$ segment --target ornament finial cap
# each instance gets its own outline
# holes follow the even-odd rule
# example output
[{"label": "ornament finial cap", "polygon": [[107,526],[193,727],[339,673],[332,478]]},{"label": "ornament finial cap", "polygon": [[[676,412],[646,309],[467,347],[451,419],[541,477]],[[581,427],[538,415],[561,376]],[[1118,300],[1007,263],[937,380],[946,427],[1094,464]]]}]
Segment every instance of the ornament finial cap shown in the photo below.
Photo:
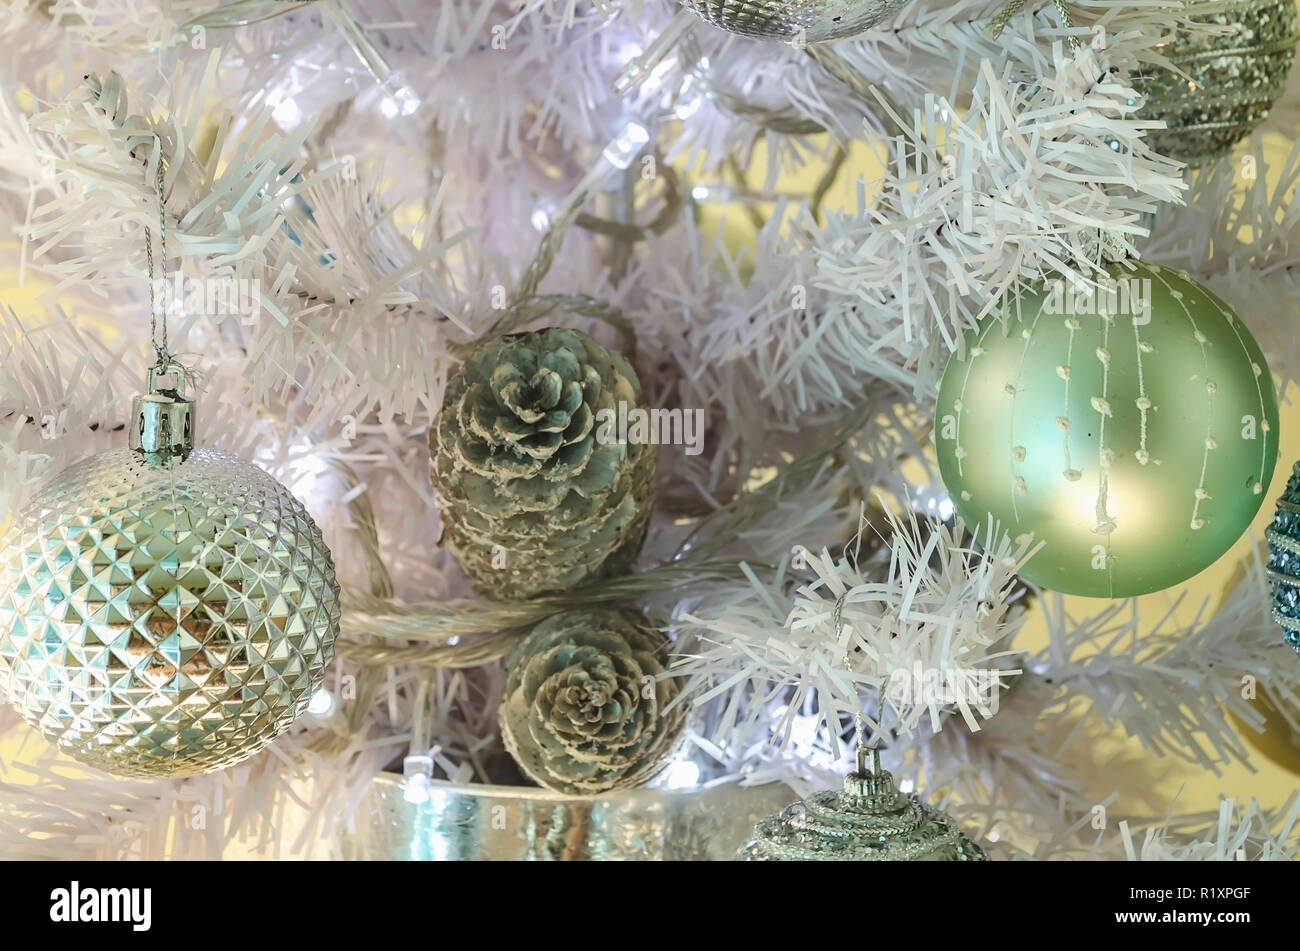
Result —
[{"label": "ornament finial cap", "polygon": [[878,747],[869,747],[860,744],[857,749],[857,769],[845,776],[841,802],[847,810],[858,813],[880,815],[899,812],[906,806],[907,800],[898,790],[890,773],[882,769]]},{"label": "ornament finial cap", "polygon": [[[133,424],[129,438],[129,447],[140,453],[150,462],[163,463],[174,460],[185,461],[194,447],[195,403],[185,396],[186,370],[175,362],[152,366],[148,373],[148,392],[136,397],[133,402]],[[174,376],[176,383],[171,387],[164,386],[161,379],[169,375]]]}]

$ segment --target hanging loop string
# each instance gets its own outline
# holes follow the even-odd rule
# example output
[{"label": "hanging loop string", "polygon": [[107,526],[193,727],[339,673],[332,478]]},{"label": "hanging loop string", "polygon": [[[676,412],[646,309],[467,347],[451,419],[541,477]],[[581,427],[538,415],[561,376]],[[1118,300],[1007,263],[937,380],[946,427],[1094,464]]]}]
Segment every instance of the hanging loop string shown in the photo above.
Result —
[{"label": "hanging loop string", "polygon": [[992,21],[987,31],[990,38],[995,39],[999,37],[1012,17],[1019,13],[1024,8],[1025,0],[1010,0]]},{"label": "hanging loop string", "polygon": [[[155,367],[162,369],[174,363],[168,343],[167,304],[166,290],[160,303],[157,298],[151,227],[145,226],[145,241],[150,301],[150,341],[155,353]],[[165,170],[160,137],[155,137],[157,162],[154,187],[158,210],[161,263],[161,272],[164,290],[167,286],[168,268],[168,258],[166,242],[166,209],[164,197],[164,184]],[[161,309],[161,321],[158,314]]]},{"label": "hanging loop string", "polygon": [[[856,772],[862,774],[868,771],[868,755],[872,755],[873,772],[879,772],[878,750],[868,746],[866,735],[866,725],[864,712],[859,709],[854,712]],[[843,629],[842,613],[848,593],[848,589],[838,597],[833,607],[832,616],[834,627],[834,639],[838,642]],[[845,669],[852,675],[853,669],[850,652],[846,645],[844,660]]]},{"label": "hanging loop string", "polygon": [[[1054,3],[1064,29],[1069,30],[1073,28],[1072,18],[1069,11],[1067,0],[1054,0]],[[1079,38],[1073,34],[1068,37],[1068,42],[1071,52],[1076,53],[1080,50],[1081,46]]]},{"label": "hanging loop string", "polygon": [[[991,23],[987,31],[990,38],[996,39],[1000,36],[1009,21],[1025,7],[1025,0],[1009,0]],[[1068,6],[1068,0],[1053,0],[1056,9],[1063,28],[1067,30],[1071,29],[1073,25]],[[1069,46],[1072,52],[1077,52],[1080,48],[1079,37],[1071,35],[1068,39]]]}]

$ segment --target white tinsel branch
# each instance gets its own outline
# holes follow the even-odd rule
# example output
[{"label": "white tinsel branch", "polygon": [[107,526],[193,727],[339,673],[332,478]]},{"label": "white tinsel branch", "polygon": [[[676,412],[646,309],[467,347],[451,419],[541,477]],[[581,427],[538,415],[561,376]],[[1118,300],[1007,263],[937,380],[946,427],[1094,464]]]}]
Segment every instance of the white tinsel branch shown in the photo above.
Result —
[{"label": "white tinsel branch", "polygon": [[1141,216],[1178,197],[1183,187],[1174,164],[1147,150],[1141,135],[1153,123],[1134,118],[1133,91],[1104,72],[1089,48],[1070,58],[1058,46],[1039,83],[1027,83],[984,62],[967,114],[945,100],[931,99],[912,118],[897,117],[905,130],[883,181],[859,188],[859,209],[829,214],[823,226],[802,218],[802,247],[773,248],[782,264],[768,267],[750,283],[744,308],[717,316],[702,333],[702,353],[707,359],[758,361],[770,381],[790,392],[799,407],[811,408],[853,389],[860,373],[896,380],[911,379],[922,393],[936,378],[961,336],[1018,286],[1058,274],[1086,278],[1097,272],[1107,253],[1132,248],[1133,238],[1144,233]]},{"label": "white tinsel branch", "polygon": [[1223,762],[1248,760],[1249,754],[1228,718],[1229,712],[1257,727],[1264,719],[1252,704],[1262,686],[1291,711],[1300,708],[1300,673],[1270,614],[1269,584],[1263,557],[1253,549],[1217,611],[1210,615],[1206,603],[1191,622],[1179,625],[1172,620],[1177,604],[1152,623],[1140,620],[1136,602],[1116,602],[1085,618],[1069,617],[1060,595],[1045,595],[1042,601],[1051,643],[1031,664],[1038,674],[1090,700],[1095,715],[1108,724],[1116,723],[1155,755],[1174,755],[1215,773]]},{"label": "white tinsel branch", "polygon": [[1300,204],[1296,200],[1300,177],[1300,146],[1293,144],[1281,162],[1269,162],[1263,136],[1256,135],[1247,146],[1215,162],[1189,172],[1186,205],[1162,207],[1157,214],[1153,234],[1140,245],[1143,256],[1186,270],[1230,303],[1263,346],[1281,393],[1300,370],[1300,340],[1293,330],[1300,310]]},{"label": "white tinsel branch", "polygon": [[[884,578],[868,577],[849,552],[839,559],[802,553],[815,577],[786,596],[784,570],[767,582],[750,570],[748,587],[717,598],[678,619],[688,646],[672,673],[687,679],[682,692],[700,703],[725,694],[727,713],[718,725],[715,739],[730,731],[746,732],[760,723],[774,696],[784,696],[785,713],[772,730],[788,744],[795,716],[809,700],[836,752],[839,716],[862,714],[874,733],[882,728],[883,714],[866,709],[866,696],[884,696],[896,711],[901,729],[915,729],[924,714],[937,722],[944,700],[918,694],[902,699],[887,690],[893,678],[911,678],[914,668],[947,672],[991,666],[1001,655],[992,646],[1015,631],[1022,618],[1011,602],[1014,576],[1031,552],[988,526],[985,534],[993,540],[987,553],[942,522],[926,520],[924,535],[914,515],[904,520],[888,516],[889,546],[893,551]],[[975,726],[976,700],[962,695],[954,703],[966,723]]]}]

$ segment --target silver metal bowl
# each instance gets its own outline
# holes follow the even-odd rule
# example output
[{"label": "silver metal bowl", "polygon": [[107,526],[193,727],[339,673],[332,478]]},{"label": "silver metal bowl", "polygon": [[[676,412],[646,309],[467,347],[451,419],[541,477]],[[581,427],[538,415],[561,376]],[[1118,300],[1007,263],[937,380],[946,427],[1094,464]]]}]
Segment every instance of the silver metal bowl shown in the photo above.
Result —
[{"label": "silver metal bowl", "polygon": [[731,860],[752,832],[755,822],[799,798],[780,782],[750,787],[733,784],[687,790],[640,789],[593,797],[568,796],[539,788],[431,783],[424,801],[408,801],[401,775],[384,773],[376,778],[358,817],[355,831],[345,835],[341,844],[344,858],[365,860]]}]

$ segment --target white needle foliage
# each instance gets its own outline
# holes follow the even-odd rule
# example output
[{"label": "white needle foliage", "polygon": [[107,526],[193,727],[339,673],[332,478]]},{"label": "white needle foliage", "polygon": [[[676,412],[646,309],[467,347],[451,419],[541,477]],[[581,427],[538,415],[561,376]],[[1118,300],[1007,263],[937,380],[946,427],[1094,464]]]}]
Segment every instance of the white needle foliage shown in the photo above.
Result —
[{"label": "white needle foliage", "polygon": [[[677,12],[670,0],[254,0],[232,5],[210,0],[9,3],[0,14],[0,237],[18,293],[0,309],[0,527],[42,481],[84,454],[119,446],[150,355],[144,228],[163,267],[152,174],[163,157],[168,262],[173,274],[248,282],[254,313],[173,313],[171,347],[199,379],[200,440],[263,464],[304,500],[326,533],[345,593],[344,631],[327,685],[335,709],[306,717],[264,754],[219,775],[148,784],[77,772],[5,707],[0,718],[0,854],[36,858],[335,856],[366,827],[369,783],[411,751],[433,756],[436,779],[460,783],[512,780],[495,728],[505,650],[550,606],[478,601],[444,550],[428,475],[427,428],[469,344],[503,326],[575,325],[630,353],[651,405],[705,412],[703,452],[661,449],[658,513],[636,572],[580,599],[634,603],[673,634],[693,709],[689,746],[713,782],[784,780],[803,793],[836,784],[859,712],[896,776],[959,817],[1005,858],[1288,858],[1296,846],[1292,805],[1240,803],[1208,815],[1148,795],[1171,768],[1202,779],[1253,755],[1241,732],[1264,724],[1247,684],[1263,687],[1300,730],[1300,677],[1270,618],[1263,563],[1250,552],[1238,585],[1189,623],[1124,601],[1077,618],[1056,597],[1025,591],[1013,577],[1029,553],[986,526],[954,527],[928,448],[932,384],[966,328],[995,311],[1007,291],[1047,276],[1088,274],[1121,248],[1190,270],[1239,308],[1283,381],[1296,373],[1298,154],[1268,168],[1260,143],[1190,172],[1146,147],[1131,73],[1162,65],[1160,44],[1212,0],[1083,0],[1064,25],[1053,2],[1029,3],[992,37],[1002,0],[914,0],[892,23],[817,50],[754,42],[697,24],[636,92],[620,99],[610,84]],[[996,672],[976,693],[900,689],[917,669]],[[637,126],[650,138],[624,174],[601,164],[605,147]],[[1293,134],[1300,117],[1296,79],[1263,134]],[[1029,611],[1046,620],[1048,647],[1028,650],[1021,631]],[[856,512],[865,497],[899,514],[862,526]],[[833,204],[826,189],[857,174],[853,201]],[[725,228],[698,213],[731,201]],[[1141,753],[1112,754],[1125,735]]]},{"label": "white needle foliage", "polygon": [[1188,173],[1186,204],[1160,207],[1155,231],[1141,242],[1142,254],[1192,273],[1234,307],[1263,347],[1282,391],[1296,375],[1299,342],[1294,331],[1294,316],[1300,308],[1300,204],[1295,196],[1300,179],[1300,147],[1292,142],[1281,163],[1270,162],[1265,151],[1265,136],[1256,136],[1250,144],[1225,160]]},{"label": "white needle foliage", "polygon": [[1300,798],[1292,797],[1291,801],[1279,810],[1265,810],[1253,801],[1242,807],[1230,800],[1223,801],[1217,815],[1207,817],[1197,824],[1192,818],[1183,820],[1181,829],[1167,821],[1158,827],[1152,826],[1145,829],[1140,840],[1127,823],[1121,826],[1125,859],[1143,861],[1235,861],[1240,860],[1293,861],[1296,853],[1293,836],[1297,818],[1300,814]]},{"label": "white needle foliage", "polygon": [[[872,732],[880,732],[885,715],[863,710],[863,694],[872,694],[891,707],[898,729],[915,730],[924,715],[936,725],[943,709],[952,706],[970,728],[978,729],[978,716],[990,714],[985,699],[957,684],[951,704],[942,690],[929,690],[911,681],[913,670],[963,672],[988,669],[1003,657],[993,646],[1016,630],[1023,616],[1012,600],[1016,573],[1030,554],[990,526],[984,534],[988,547],[978,548],[978,538],[934,520],[923,534],[915,515],[905,522],[889,517],[884,542],[890,552],[886,572],[872,572],[856,563],[862,537],[841,556],[795,552],[814,576],[783,595],[786,579],[781,573],[768,585],[751,572],[748,587],[738,588],[733,597],[712,597],[702,611],[680,616],[687,654],[676,671],[700,703],[724,691],[733,699],[715,737],[764,724],[772,697],[786,693],[786,711],[775,731],[788,744],[796,713],[810,708],[826,727],[834,753],[841,716],[861,713]],[[999,676],[990,695],[1002,689]]]}]

